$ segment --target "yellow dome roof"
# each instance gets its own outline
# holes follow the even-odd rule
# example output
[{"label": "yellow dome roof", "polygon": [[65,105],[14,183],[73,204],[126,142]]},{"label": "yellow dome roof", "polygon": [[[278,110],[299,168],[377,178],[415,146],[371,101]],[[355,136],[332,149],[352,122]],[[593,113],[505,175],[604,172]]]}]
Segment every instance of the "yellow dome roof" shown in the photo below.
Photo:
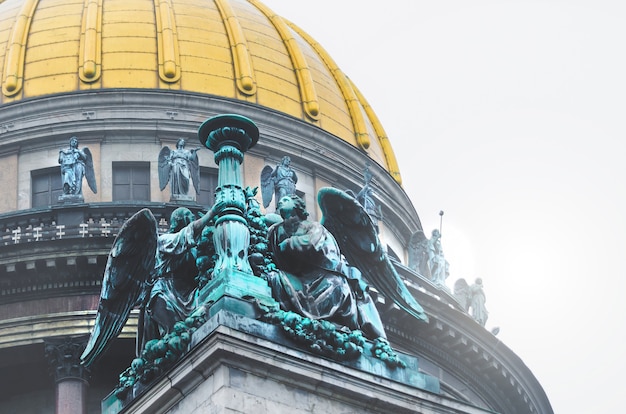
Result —
[{"label": "yellow dome roof", "polygon": [[386,135],[376,116],[361,94],[318,43],[296,26],[275,14],[257,0],[70,0],[6,0],[0,4],[0,46],[0,69],[2,85],[1,102],[5,104],[28,98],[88,90],[131,88],[172,90],[220,96],[265,106],[313,124],[364,151],[375,161],[385,167],[397,181],[401,182],[396,160]]}]

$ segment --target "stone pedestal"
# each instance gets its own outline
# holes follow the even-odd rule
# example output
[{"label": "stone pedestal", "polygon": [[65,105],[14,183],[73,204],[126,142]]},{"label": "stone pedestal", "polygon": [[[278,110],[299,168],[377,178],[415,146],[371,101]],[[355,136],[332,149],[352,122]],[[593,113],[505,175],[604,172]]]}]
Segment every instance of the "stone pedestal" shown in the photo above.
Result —
[{"label": "stone pedestal", "polygon": [[186,413],[203,412],[215,414],[226,413],[286,413],[290,414],[319,413],[465,413],[476,414],[489,412],[440,395],[438,379],[419,372],[417,358],[401,354],[408,368],[388,368],[384,362],[365,355],[355,362],[340,363],[314,355],[297,347],[284,335],[279,326],[269,324],[238,314],[245,301],[236,305],[237,299],[224,297],[215,305],[220,309],[193,336],[190,352],[170,371],[144,389],[136,389],[125,405],[112,395],[103,401],[102,412],[107,414],[126,413]]}]

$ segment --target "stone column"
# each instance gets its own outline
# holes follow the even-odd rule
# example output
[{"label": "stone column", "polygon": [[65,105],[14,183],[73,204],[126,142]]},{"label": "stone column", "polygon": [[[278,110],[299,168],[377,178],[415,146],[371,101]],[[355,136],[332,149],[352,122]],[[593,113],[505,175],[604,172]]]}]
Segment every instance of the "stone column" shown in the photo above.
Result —
[{"label": "stone column", "polygon": [[89,372],[80,363],[80,356],[86,345],[87,341],[87,337],[67,337],[63,338],[52,338],[45,341],[45,356],[56,384],[55,400],[56,398],[55,414],[86,414],[87,404],[87,392]]}]

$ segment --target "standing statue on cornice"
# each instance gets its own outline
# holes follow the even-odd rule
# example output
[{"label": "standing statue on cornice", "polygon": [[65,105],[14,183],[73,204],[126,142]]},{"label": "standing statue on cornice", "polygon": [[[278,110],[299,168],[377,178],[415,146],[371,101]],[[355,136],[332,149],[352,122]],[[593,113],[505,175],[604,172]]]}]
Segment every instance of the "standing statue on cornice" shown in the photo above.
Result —
[{"label": "standing statue on cornice", "polygon": [[469,286],[469,309],[472,316],[481,326],[485,326],[486,322],[488,318],[488,312],[485,306],[486,299],[481,278],[476,278],[475,283]]},{"label": "standing statue on cornice", "polygon": [[69,142],[69,147],[59,151],[59,156],[58,161],[61,166],[61,172],[63,191],[63,196],[71,196],[82,197],[82,182],[84,176],[90,188],[95,193],[97,193],[97,188],[92,156],[90,150],[87,148],[78,149],[78,137],[72,136]]},{"label": "standing statue on cornice", "polygon": [[172,198],[181,198],[190,197],[190,191],[192,184],[195,190],[195,195],[199,194],[199,184],[200,180],[199,163],[197,152],[200,147],[189,150],[185,148],[186,141],[181,137],[177,142],[176,149],[172,150],[167,146],[163,147],[160,152],[158,158],[159,183],[161,192],[169,182]]},{"label": "standing statue on cornice", "polygon": [[267,208],[271,202],[274,196],[277,204],[284,196],[296,194],[296,186],[298,179],[296,172],[291,166],[291,160],[289,156],[284,156],[274,170],[270,165],[265,166],[261,172],[261,190],[263,203],[263,207]]},{"label": "standing statue on cornice", "polygon": [[454,285],[454,296],[466,312],[470,313],[473,319],[477,321],[481,326],[485,326],[488,316],[488,312],[485,306],[486,298],[483,287],[483,283],[481,278],[477,278],[474,284],[470,285],[467,282],[464,278],[459,278]]},{"label": "standing statue on cornice", "polygon": [[436,285],[445,286],[445,281],[449,275],[449,265],[444,256],[441,244],[441,235],[439,230],[433,229],[431,238],[428,243],[428,260],[432,282]]},{"label": "standing statue on cornice", "polygon": [[429,240],[421,229],[412,234],[408,247],[408,267],[427,279],[430,280],[432,279],[429,261]]},{"label": "standing statue on cornice", "polygon": [[[373,190],[371,184],[373,176],[369,168],[369,162],[364,169],[364,184],[361,190],[354,197],[369,215],[378,232],[378,223],[382,218],[382,213],[379,205],[377,205],[373,197]],[[350,191],[347,192],[352,195]]]},{"label": "standing statue on cornice", "polygon": [[318,194],[318,202],[323,214],[322,222],[310,221],[303,200],[295,195],[281,197],[278,203],[278,210],[284,221],[271,226],[268,233],[269,245],[278,271],[268,273],[267,278],[275,298],[284,310],[291,311],[313,320],[326,320],[349,328],[361,330],[365,336],[371,339],[386,337],[379,315],[365,280],[388,299],[419,320],[424,321],[429,320],[421,307],[406,288],[384,251],[371,220],[360,204],[346,192],[333,188],[322,188]]}]

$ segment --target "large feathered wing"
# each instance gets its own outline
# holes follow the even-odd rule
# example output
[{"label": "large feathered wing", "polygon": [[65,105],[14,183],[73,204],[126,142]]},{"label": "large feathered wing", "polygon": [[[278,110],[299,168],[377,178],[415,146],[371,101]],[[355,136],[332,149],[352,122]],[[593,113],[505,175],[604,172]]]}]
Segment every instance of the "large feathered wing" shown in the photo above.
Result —
[{"label": "large feathered wing", "polygon": [[193,150],[189,159],[188,164],[190,172],[191,178],[192,183],[197,196],[199,194],[200,176],[200,171],[199,160],[197,150]]},{"label": "large feathered wing", "polygon": [[157,222],[150,210],[142,209],[125,222],[114,241],[108,259],[104,273],[98,309],[93,329],[87,345],[81,357],[82,364],[89,367],[106,349],[113,338],[117,337],[128,320],[132,309],[143,297],[150,275],[154,268],[157,243]]},{"label": "large feathered wing", "polygon": [[90,148],[83,148],[83,152],[86,158],[85,161],[85,177],[89,187],[95,195],[97,192],[97,186],[93,161],[93,157],[89,149]]},{"label": "large feathered wing", "polygon": [[388,299],[392,300],[402,309],[420,321],[429,321],[423,309],[411,294],[401,279],[383,248],[371,219],[360,204],[351,196],[345,192],[335,188],[322,188],[318,193],[318,202],[323,215],[321,222],[333,235],[336,239],[342,252],[350,264],[358,268],[366,279]]},{"label": "large feathered wing", "polygon": [[170,160],[171,151],[168,146],[164,146],[160,151],[158,157],[158,167],[159,185],[160,191],[164,190],[168,183],[170,178],[170,173],[171,169]]},{"label": "large feathered wing", "polygon": [[260,177],[261,191],[263,206],[266,209],[270,204],[274,194],[274,180],[272,177],[273,170],[271,166],[267,165],[262,169]]}]

